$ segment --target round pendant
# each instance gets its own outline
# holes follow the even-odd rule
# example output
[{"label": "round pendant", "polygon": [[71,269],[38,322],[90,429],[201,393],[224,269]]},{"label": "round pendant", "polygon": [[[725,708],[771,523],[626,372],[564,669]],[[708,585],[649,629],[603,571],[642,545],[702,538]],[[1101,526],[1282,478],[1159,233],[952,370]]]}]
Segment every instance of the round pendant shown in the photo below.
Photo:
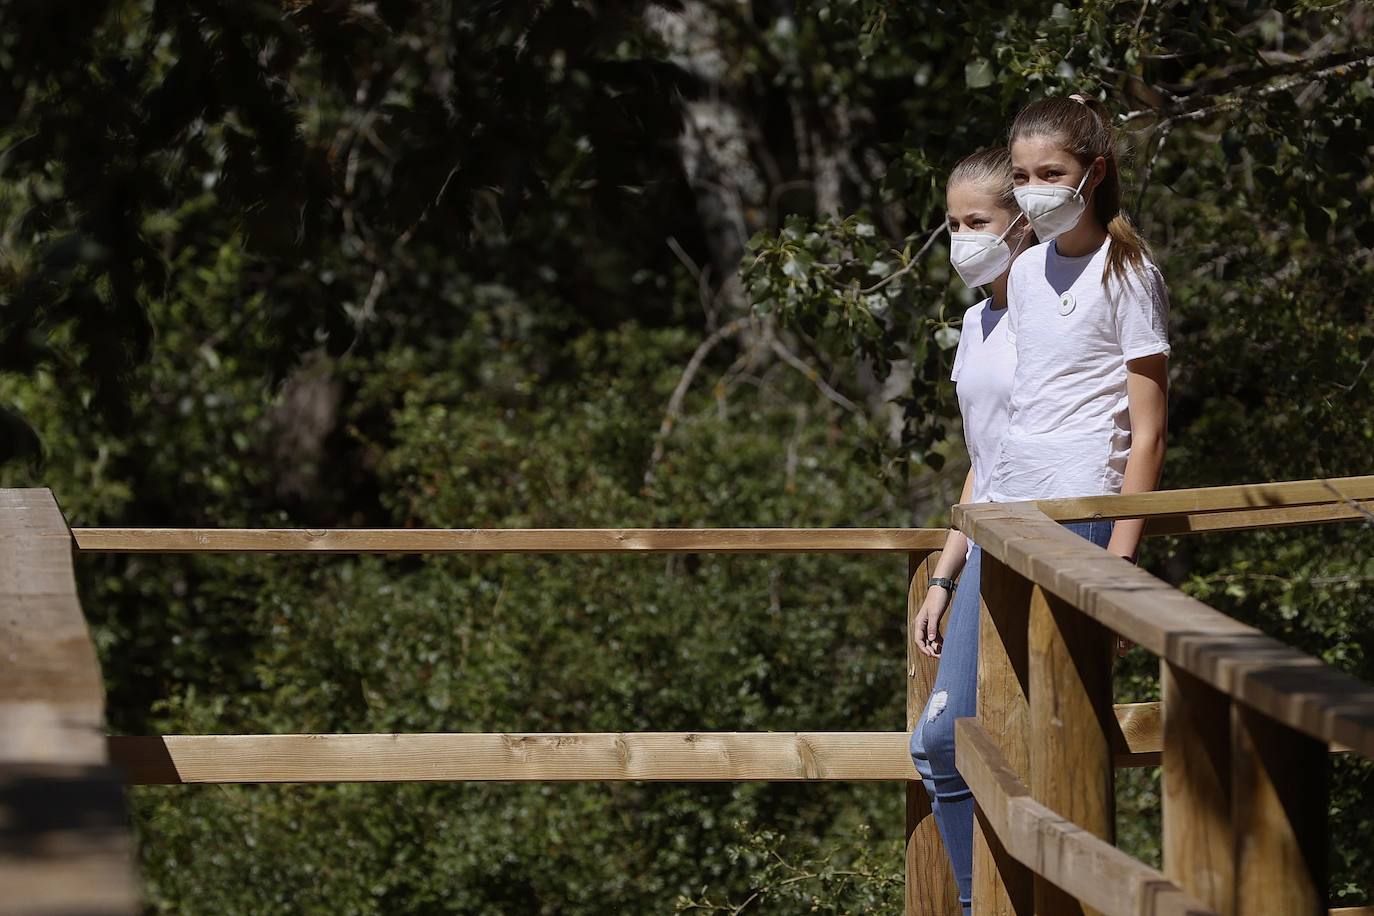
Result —
[{"label": "round pendant", "polygon": [[1076,305],[1076,301],[1072,293],[1066,292],[1060,296],[1058,312],[1062,316],[1066,316],[1073,312]]}]

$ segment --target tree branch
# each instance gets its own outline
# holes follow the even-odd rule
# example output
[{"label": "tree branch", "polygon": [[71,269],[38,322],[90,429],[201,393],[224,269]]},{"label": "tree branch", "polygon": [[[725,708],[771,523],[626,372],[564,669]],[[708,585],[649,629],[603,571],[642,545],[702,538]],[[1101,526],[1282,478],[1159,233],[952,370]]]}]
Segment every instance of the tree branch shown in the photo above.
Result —
[{"label": "tree branch", "polygon": [[[1232,77],[1236,85],[1230,94],[1218,98],[1215,93],[1194,93],[1171,105],[1158,108],[1139,109],[1123,114],[1118,120],[1122,125],[1146,116],[1160,117],[1162,123],[1200,120],[1212,114],[1240,106],[1247,98],[1268,96],[1291,88],[1304,82],[1318,80],[1343,73],[1349,68],[1374,65],[1374,49],[1366,48],[1252,70]],[[1279,75],[1296,74],[1293,78],[1266,85],[1261,84]],[[1241,79],[1248,74],[1251,80]]]},{"label": "tree branch", "polygon": [[930,231],[923,245],[902,268],[894,272],[871,286],[860,290],[860,294],[867,294],[877,291],[899,277],[909,272],[931,246],[944,228],[945,224],[942,220]]},{"label": "tree branch", "polygon": [[857,414],[861,413],[860,408],[828,384],[817,371],[785,347],[775,334],[769,333],[769,347],[785,362],[813,383],[824,396],[847,411]]},{"label": "tree branch", "polygon": [[679,416],[686,393],[708,354],[726,338],[738,332],[749,324],[751,318],[744,316],[725,324],[709,335],[697,348],[684,368],[682,375],[670,398],[665,414],[655,439],[654,448],[644,474],[644,485],[647,489],[652,483],[655,466],[663,459],[667,438]]}]

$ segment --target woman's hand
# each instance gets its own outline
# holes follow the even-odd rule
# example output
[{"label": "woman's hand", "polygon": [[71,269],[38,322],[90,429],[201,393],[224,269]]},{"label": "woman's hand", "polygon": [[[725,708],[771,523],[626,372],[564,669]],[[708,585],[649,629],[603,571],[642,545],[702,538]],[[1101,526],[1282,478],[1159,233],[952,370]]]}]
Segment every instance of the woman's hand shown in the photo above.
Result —
[{"label": "woman's hand", "polygon": [[941,652],[943,640],[939,630],[940,623],[949,605],[950,593],[942,586],[936,585],[929,588],[913,624],[914,630],[913,638],[921,652],[932,658],[938,658]]}]

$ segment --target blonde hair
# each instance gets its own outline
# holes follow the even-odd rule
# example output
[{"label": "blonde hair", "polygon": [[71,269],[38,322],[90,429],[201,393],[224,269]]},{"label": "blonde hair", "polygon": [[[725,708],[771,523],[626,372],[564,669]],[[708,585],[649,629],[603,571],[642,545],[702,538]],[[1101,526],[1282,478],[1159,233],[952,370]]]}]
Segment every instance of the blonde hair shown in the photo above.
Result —
[{"label": "blonde hair", "polygon": [[992,186],[997,190],[997,206],[1014,214],[1020,213],[1014,194],[1011,157],[1008,149],[1004,147],[989,147],[977,151],[961,159],[953,168],[948,179],[947,188],[965,182],[985,186]]},{"label": "blonde hair", "polygon": [[1069,152],[1086,168],[1099,156],[1107,163],[1104,177],[1093,192],[1092,205],[1093,214],[1107,230],[1111,240],[1102,280],[1105,286],[1110,275],[1126,282],[1128,271],[1142,271],[1146,259],[1154,259],[1150,246],[1121,208],[1121,180],[1116,152],[1116,137],[1109,112],[1100,101],[1079,96],[1044,98],[1031,103],[1018,113],[1011,126],[1008,141],[1009,146],[1019,139],[1034,136],[1047,138]]}]

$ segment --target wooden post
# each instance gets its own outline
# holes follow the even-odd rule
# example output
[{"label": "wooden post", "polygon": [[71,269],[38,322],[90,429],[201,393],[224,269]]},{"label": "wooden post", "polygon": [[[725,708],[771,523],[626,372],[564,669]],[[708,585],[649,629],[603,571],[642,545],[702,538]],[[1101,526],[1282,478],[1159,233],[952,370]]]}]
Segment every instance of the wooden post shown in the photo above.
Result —
[{"label": "wooden post", "polygon": [[[1025,782],[1029,767],[1029,734],[1028,615],[1031,589],[1029,581],[986,553],[982,553],[977,718],[1007,762],[1008,766]],[[973,890],[974,909],[978,916],[1032,913],[1034,894],[1031,871],[1013,859],[1001,845],[982,810],[976,808],[974,847]]]},{"label": "wooden post", "polygon": [[1165,875],[1223,916],[1257,916],[1271,913],[1314,914],[1327,912],[1326,842],[1328,747],[1237,702],[1167,661],[1160,666],[1164,693],[1163,794]]},{"label": "wooden post", "polygon": [[[933,816],[927,791],[918,779],[906,785],[905,916],[957,916],[959,909],[957,886]],[[907,731],[913,729],[932,690],[939,662],[926,656],[917,649],[914,622],[926,595],[929,577],[941,553],[937,551],[928,554],[912,553],[908,555],[907,625],[906,630],[908,661],[907,696]]]},{"label": "wooden post", "polygon": [[132,914],[142,911],[133,862],[133,845],[117,771],[109,767],[104,732],[104,689],[97,655],[78,599],[72,561],[73,543],[66,521],[50,490],[43,488],[0,489],[0,826],[0,916],[69,913]]},{"label": "wooden post", "polygon": [[1235,882],[1237,916],[1259,916],[1263,914],[1326,914],[1328,905],[1327,864],[1328,750],[1325,744],[1275,721],[1237,702],[1231,709],[1232,818],[1236,831]]},{"label": "wooden post", "polygon": [[[1114,763],[1110,736],[1116,726],[1112,698],[1112,640],[1108,629],[1038,586],[1031,591],[1029,632],[1030,784],[1033,799],[1110,844],[1114,841]],[[1074,916],[1087,912],[1076,899],[1038,876],[1035,880],[1036,916],[1048,914]]]},{"label": "wooden post", "polygon": [[1161,686],[1163,699],[1162,800],[1163,830],[1163,869],[1165,876],[1222,916],[1235,916],[1233,855],[1236,841],[1231,819],[1232,796],[1229,698],[1196,677],[1166,661],[1161,661]]}]

